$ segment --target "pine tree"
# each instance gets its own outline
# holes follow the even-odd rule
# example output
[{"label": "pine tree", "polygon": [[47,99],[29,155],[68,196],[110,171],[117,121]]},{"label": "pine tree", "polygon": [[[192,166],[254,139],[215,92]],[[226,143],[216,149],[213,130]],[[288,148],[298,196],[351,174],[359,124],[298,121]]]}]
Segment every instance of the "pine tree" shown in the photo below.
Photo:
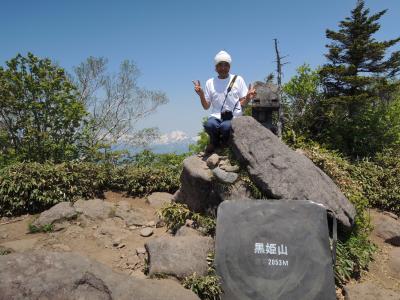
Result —
[{"label": "pine tree", "polygon": [[325,99],[322,103],[325,120],[324,126],[329,142],[350,155],[368,154],[375,149],[368,149],[369,138],[375,138],[372,132],[374,125],[370,122],[374,122],[373,111],[382,111],[381,106],[386,105],[391,101],[391,96],[398,87],[400,82],[396,78],[400,71],[400,51],[395,51],[391,55],[387,55],[388,48],[392,47],[400,41],[400,37],[395,39],[379,42],[373,36],[380,28],[378,20],[386,13],[386,9],[370,16],[370,10],[366,8],[363,0],[358,0],[356,6],[351,12],[351,16],[340,22],[338,31],[326,30],[326,37],[333,41],[327,46],[329,53],[325,55],[329,62],[323,66],[320,72],[325,92]]}]

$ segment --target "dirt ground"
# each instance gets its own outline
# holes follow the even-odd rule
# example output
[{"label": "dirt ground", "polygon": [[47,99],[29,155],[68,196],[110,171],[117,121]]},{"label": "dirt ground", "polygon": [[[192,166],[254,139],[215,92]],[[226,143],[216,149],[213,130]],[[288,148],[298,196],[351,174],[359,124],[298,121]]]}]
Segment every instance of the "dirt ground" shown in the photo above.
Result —
[{"label": "dirt ground", "polygon": [[[42,249],[56,251],[72,251],[91,258],[100,262],[110,267],[115,271],[125,273],[140,278],[145,276],[144,271],[146,255],[140,253],[140,248],[143,248],[146,241],[169,234],[166,227],[157,228],[152,224],[148,224],[153,230],[153,234],[149,237],[144,237],[139,234],[143,227],[131,226],[127,227],[122,219],[115,217],[110,219],[93,221],[93,220],[78,218],[77,220],[71,221],[61,230],[48,233],[29,233],[29,225],[38,216],[30,215],[26,215],[21,217],[0,221],[0,244],[9,248],[13,248],[17,251],[31,250],[32,249],[38,250]],[[105,201],[116,203],[120,201],[129,201],[133,207],[142,209],[149,219],[156,220],[156,209],[148,205],[145,198],[138,198],[126,197],[122,193],[110,192],[105,192]]]},{"label": "dirt ground", "polygon": [[[47,233],[29,233],[28,226],[38,216],[28,215],[15,218],[0,220],[0,245],[13,247],[16,251],[35,250],[45,249],[55,251],[73,251],[98,261],[110,267],[115,271],[125,273],[140,278],[144,278],[146,254],[142,253],[146,241],[170,234],[165,227],[155,228],[156,209],[148,205],[145,198],[138,198],[126,197],[121,193],[105,192],[105,201],[116,203],[127,200],[133,207],[142,209],[148,218],[155,221],[148,225],[153,228],[153,234],[149,237],[140,236],[141,227],[132,226],[127,227],[123,220],[115,217],[110,219],[93,221],[93,220],[79,218],[66,224],[64,228],[58,231]],[[362,273],[360,281],[352,281],[348,283],[348,287],[367,281],[371,281],[380,286],[400,293],[400,281],[399,276],[393,276],[388,266],[389,252],[394,248],[372,233],[370,238],[378,247],[368,271]],[[338,299],[345,299],[341,294],[342,290],[337,289]]]}]

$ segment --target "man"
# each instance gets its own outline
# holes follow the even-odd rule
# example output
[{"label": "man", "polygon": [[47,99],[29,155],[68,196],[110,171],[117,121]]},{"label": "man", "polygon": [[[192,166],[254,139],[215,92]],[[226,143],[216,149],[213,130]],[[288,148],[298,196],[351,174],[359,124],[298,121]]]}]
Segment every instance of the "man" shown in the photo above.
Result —
[{"label": "man", "polygon": [[211,106],[211,113],[204,127],[210,138],[210,143],[206,149],[206,153],[211,153],[218,147],[226,145],[229,139],[231,127],[231,119],[242,115],[242,107],[246,105],[256,94],[255,89],[249,85],[249,90],[246,86],[245,82],[241,76],[236,76],[230,73],[230,68],[232,60],[230,55],[224,51],[220,51],[214,58],[216,72],[218,73],[218,77],[210,78],[206,83],[204,92],[198,81],[194,82],[195,86],[195,92],[199,95],[203,109],[208,110]]}]

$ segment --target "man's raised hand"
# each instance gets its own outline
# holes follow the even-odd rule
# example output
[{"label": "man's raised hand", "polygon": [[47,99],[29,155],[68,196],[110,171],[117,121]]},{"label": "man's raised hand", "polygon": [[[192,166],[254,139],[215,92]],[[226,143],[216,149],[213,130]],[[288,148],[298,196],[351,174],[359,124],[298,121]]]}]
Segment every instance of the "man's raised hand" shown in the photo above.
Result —
[{"label": "man's raised hand", "polygon": [[254,98],[255,98],[256,94],[257,94],[255,88],[253,87],[252,86],[250,82],[248,89],[247,98],[250,100]]},{"label": "man's raised hand", "polygon": [[203,94],[204,94],[204,93],[201,87],[200,82],[199,80],[192,80],[192,81],[194,85],[194,89],[196,93],[200,96]]}]

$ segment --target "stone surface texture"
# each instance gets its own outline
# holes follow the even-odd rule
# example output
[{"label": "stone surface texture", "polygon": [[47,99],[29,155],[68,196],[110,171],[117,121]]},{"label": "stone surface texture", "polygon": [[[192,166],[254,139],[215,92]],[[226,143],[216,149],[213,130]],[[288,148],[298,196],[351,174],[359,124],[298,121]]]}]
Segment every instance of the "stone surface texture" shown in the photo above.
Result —
[{"label": "stone surface texture", "polygon": [[355,208],[348,200],[330,178],[320,169],[316,166],[305,156],[291,149],[277,138],[272,132],[264,127],[252,117],[239,117],[232,120],[232,147],[236,157],[246,165],[250,176],[253,181],[269,198],[276,199],[311,200],[321,204],[333,211],[341,224],[348,228],[353,225],[355,214]]},{"label": "stone surface texture", "polygon": [[149,275],[160,274],[164,274],[173,275],[179,278],[183,278],[191,275],[196,272],[199,276],[206,275],[208,269],[207,258],[208,253],[213,250],[213,239],[209,237],[193,236],[182,236],[180,237],[164,237],[153,240],[146,243],[145,246],[149,255]]},{"label": "stone surface texture", "polygon": [[177,300],[186,299],[191,300],[199,299],[195,294],[184,288],[180,284],[170,280],[159,280],[137,279],[122,274],[116,273],[106,266],[73,253],[42,252],[18,253],[0,256],[0,300],[45,299],[69,300],[74,299],[89,299],[126,300],[130,299],[145,300]]},{"label": "stone surface texture", "polygon": [[71,219],[76,217],[78,213],[77,212],[73,206],[71,202],[62,202],[55,205],[49,209],[41,213],[38,219],[36,219],[33,223],[33,225],[39,227],[58,222]]}]

